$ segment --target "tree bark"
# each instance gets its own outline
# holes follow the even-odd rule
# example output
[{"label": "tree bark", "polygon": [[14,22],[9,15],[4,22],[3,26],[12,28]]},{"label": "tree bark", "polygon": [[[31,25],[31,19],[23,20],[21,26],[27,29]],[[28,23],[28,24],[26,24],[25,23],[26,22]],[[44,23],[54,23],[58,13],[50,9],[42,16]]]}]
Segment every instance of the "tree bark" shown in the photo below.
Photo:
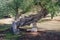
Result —
[{"label": "tree bark", "polygon": [[12,24],[11,31],[12,29],[13,34],[19,34],[19,28],[18,30],[16,22],[18,21],[19,15],[18,10],[19,6],[18,8],[18,2],[14,4],[16,4],[15,8],[16,6],[15,11],[16,13],[15,18]]},{"label": "tree bark", "polygon": [[52,20],[55,14],[54,12],[52,13],[51,14],[51,18]]},{"label": "tree bark", "polygon": [[12,24],[12,28],[13,34],[19,34],[19,29],[17,29],[16,21],[15,20]]},{"label": "tree bark", "polygon": [[37,29],[37,25],[35,21],[33,24],[32,22],[32,27],[31,32],[37,32],[38,30]]},{"label": "tree bark", "polygon": [[[12,28],[11,26],[13,33],[14,34],[19,34],[19,29],[17,28],[18,24],[17,26],[17,21],[21,19],[19,19],[20,16],[18,12],[18,8],[19,8],[17,5],[19,4],[16,4],[16,8],[15,10],[16,14],[15,19],[12,24]],[[42,5],[40,5],[42,9],[41,15],[40,12],[37,16],[33,16],[34,20],[32,20],[32,21],[36,20],[34,21],[38,21],[39,19],[46,16],[47,14],[43,12],[46,11],[45,8],[44,9]],[[36,25],[35,24],[37,23],[33,23],[33,28],[32,29],[36,28],[36,32],[37,30],[36,26],[35,28]],[[28,23],[31,24],[29,22],[32,22],[29,20]],[[22,12],[23,15],[25,12]],[[40,18],[38,18],[39,15]],[[23,23],[25,21],[24,19]],[[30,18],[30,17],[29,16],[29,18]],[[37,17],[37,20],[36,19]],[[27,20],[28,20],[28,19],[27,18]],[[34,30],[33,29],[33,31],[34,31]]]}]

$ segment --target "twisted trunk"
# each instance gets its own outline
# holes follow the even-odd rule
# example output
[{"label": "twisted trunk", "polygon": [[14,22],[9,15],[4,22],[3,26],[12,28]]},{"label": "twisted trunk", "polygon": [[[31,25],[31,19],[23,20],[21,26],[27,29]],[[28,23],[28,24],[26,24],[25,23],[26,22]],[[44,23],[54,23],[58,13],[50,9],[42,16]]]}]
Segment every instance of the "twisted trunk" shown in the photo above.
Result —
[{"label": "twisted trunk", "polygon": [[19,27],[20,26],[30,25],[30,24],[38,21],[42,18],[47,17],[45,16],[49,13],[48,12],[46,9],[42,9],[42,10],[37,13],[38,14],[26,16],[25,18],[21,18],[20,21],[17,22],[17,26]]},{"label": "twisted trunk", "polygon": [[18,7],[19,9],[18,4],[17,2],[16,4],[15,8],[16,6],[15,10],[16,16],[15,14],[15,19],[12,24],[11,30],[13,34],[19,34],[19,29],[17,29],[17,24],[16,23],[18,18],[19,18]]},{"label": "twisted trunk", "polygon": [[[45,16],[49,13],[48,12],[45,8],[43,8],[42,4],[41,6],[42,10],[41,8],[41,12],[40,10],[37,14],[33,15],[30,15],[27,17],[19,19],[20,15],[18,13],[18,7],[16,3],[16,10],[15,8],[16,14],[15,19],[13,23],[12,24],[11,30],[12,30],[14,34],[19,34],[19,28],[18,30],[19,26],[31,25],[29,24],[34,23],[35,23],[39,20],[44,17],[47,17]],[[18,21],[19,20],[21,21]],[[34,25],[33,24],[33,26],[34,26]]]}]

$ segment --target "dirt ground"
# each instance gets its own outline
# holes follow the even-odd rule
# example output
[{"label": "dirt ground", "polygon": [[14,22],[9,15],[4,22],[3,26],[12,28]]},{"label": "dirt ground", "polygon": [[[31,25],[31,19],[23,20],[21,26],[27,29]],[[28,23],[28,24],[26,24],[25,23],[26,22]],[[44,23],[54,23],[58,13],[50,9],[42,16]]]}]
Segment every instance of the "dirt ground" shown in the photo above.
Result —
[{"label": "dirt ground", "polygon": [[[44,18],[42,19],[42,21],[38,23],[37,23],[38,28],[41,28],[39,30],[44,30],[40,32],[36,32],[36,33],[33,32],[33,33],[30,34],[29,32],[26,32],[25,35],[23,35],[22,37],[18,37],[18,40],[60,40],[60,32],[56,32],[56,31],[60,31],[60,16],[54,17],[54,19],[52,20],[50,19],[50,17]],[[3,25],[3,24],[12,24],[13,21],[13,18],[7,18],[7,19],[0,19],[0,25],[2,24]],[[5,39],[3,39],[3,37],[0,37],[0,40],[5,40]],[[55,32],[54,31],[46,31],[46,30],[55,30]],[[34,33],[35,35],[32,34]],[[37,35],[36,34],[37,34]],[[36,36],[35,36],[36,35]],[[12,39],[13,40],[13,39]],[[15,39],[14,40],[15,40]]]},{"label": "dirt ground", "polygon": [[37,23],[38,28],[42,28],[44,30],[51,30],[60,31],[60,16],[56,16],[58,17],[53,17],[55,18],[51,20],[50,18],[45,18],[44,17],[43,22],[39,23]]},{"label": "dirt ground", "polygon": [[[38,28],[42,28],[39,30],[51,30],[60,31],[60,16],[57,16],[56,18],[55,16],[53,20],[50,19],[50,17],[43,18],[41,23],[37,23]],[[6,19],[0,19],[0,24],[12,24],[13,18],[8,18]]]}]

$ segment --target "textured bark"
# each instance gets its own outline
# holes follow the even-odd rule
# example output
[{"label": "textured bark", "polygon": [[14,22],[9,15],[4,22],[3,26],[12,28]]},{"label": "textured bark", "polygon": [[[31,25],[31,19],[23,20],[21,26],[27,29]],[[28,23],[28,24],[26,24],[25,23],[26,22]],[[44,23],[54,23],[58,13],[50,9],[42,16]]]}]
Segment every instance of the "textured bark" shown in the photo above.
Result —
[{"label": "textured bark", "polygon": [[37,26],[35,21],[33,24],[32,22],[32,27],[31,32],[37,32],[38,31]]},{"label": "textured bark", "polygon": [[17,29],[17,27],[16,22],[13,22],[12,25],[12,29],[11,29],[13,33],[14,34],[19,34],[19,29]]},{"label": "textured bark", "polygon": [[[40,6],[41,6],[42,10],[37,13],[38,14],[26,16],[24,18],[21,18],[19,19],[18,9],[19,7],[18,7],[18,4],[16,4],[16,9],[15,10],[16,11],[15,21],[12,23],[12,30],[14,34],[16,34],[19,33],[19,30],[18,29],[20,25],[21,27],[26,25],[30,25],[31,23],[34,23],[41,19],[41,18],[45,17],[48,14],[48,11],[45,8],[44,9],[40,2]],[[26,12],[22,12],[22,14]],[[19,20],[19,21],[18,21]],[[34,26],[34,25],[33,26]]]},{"label": "textured bark", "polygon": [[25,16],[25,18],[21,18],[20,21],[19,21],[16,23],[18,28],[20,26],[30,25],[30,24],[38,21],[42,18],[47,17],[45,16],[49,13],[48,12],[46,9],[42,9],[42,10],[37,13],[38,14],[32,15],[27,16],[29,17]]},{"label": "textured bark", "polygon": [[[20,18],[18,22],[17,19],[18,21],[18,17],[16,18],[12,25],[12,29],[14,34],[19,34],[19,29],[18,28],[26,25],[30,25],[32,23],[36,23],[37,22],[42,18],[47,17],[45,16],[49,13],[48,12],[46,9],[42,9],[42,10],[37,13],[38,14],[26,16],[24,18]],[[34,26],[34,25],[33,24],[33,26]]]},{"label": "textured bark", "polygon": [[18,30],[16,23],[18,18],[19,18],[18,7],[19,9],[18,5],[18,1],[15,6],[16,8],[15,7],[16,16],[15,14],[15,19],[12,24],[11,30],[13,34],[19,34],[19,28]]}]

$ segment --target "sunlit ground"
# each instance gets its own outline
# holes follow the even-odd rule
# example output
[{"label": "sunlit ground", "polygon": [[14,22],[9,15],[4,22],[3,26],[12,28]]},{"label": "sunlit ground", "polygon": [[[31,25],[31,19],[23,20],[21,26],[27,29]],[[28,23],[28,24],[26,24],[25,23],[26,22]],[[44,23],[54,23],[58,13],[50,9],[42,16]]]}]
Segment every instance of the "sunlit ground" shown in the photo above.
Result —
[{"label": "sunlit ground", "polygon": [[[37,37],[33,37],[31,36],[32,38],[30,39],[29,37],[30,37],[30,35],[29,32],[22,32],[19,35],[14,35],[8,30],[11,27],[11,23],[12,23],[13,19],[10,19],[10,18],[9,19],[2,19],[0,20],[0,39],[3,39],[3,40],[24,40],[24,37],[26,40],[34,40],[35,38],[38,38],[36,40],[38,39],[38,40],[44,40],[44,39],[49,40],[47,38],[49,37],[51,40],[53,40],[54,37],[54,40],[60,40],[59,38],[60,38],[60,19],[59,18],[60,18],[60,16],[54,17],[54,19],[52,20],[50,18],[44,18],[44,19],[42,19],[42,21],[40,21],[37,23],[38,28],[42,28],[38,30],[43,30],[47,32],[44,32],[43,34],[40,35],[40,31],[39,34],[40,36],[37,36]],[[31,28],[30,26],[27,26],[28,28]],[[37,33],[32,33],[32,34],[37,34]],[[56,36],[56,39],[55,39]],[[9,20],[7,21],[7,20]],[[48,31],[48,30],[50,30]],[[1,34],[3,34],[1,35]],[[27,36],[25,37],[25,36]],[[29,35],[28,34],[29,34]],[[28,35],[28,36],[27,35]],[[40,39],[39,38],[40,38]]]}]

